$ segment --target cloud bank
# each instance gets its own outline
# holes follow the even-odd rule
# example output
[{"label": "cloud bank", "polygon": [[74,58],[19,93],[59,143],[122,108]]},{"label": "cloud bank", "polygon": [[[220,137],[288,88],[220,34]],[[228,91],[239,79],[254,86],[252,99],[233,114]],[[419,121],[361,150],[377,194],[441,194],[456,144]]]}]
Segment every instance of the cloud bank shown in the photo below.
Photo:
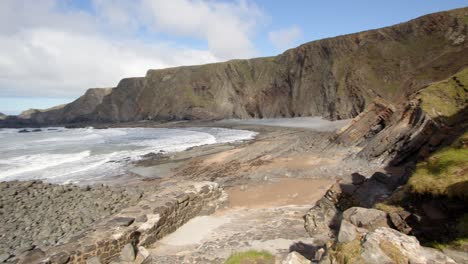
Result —
[{"label": "cloud bank", "polygon": [[[72,1],[48,0],[35,1],[31,0],[1,0],[0,5],[0,97],[15,96],[78,96],[91,87],[113,87],[122,77],[143,76],[148,69],[161,68],[180,65],[200,64],[235,58],[244,58],[256,55],[255,48],[251,40],[264,15],[253,3],[246,1],[231,2],[192,0],[137,0],[133,1],[117,0],[91,0],[92,6],[89,10],[76,8],[71,5]],[[196,48],[191,45],[180,45],[191,41],[206,43],[206,47]],[[184,41],[170,41],[171,37],[179,38]]]}]

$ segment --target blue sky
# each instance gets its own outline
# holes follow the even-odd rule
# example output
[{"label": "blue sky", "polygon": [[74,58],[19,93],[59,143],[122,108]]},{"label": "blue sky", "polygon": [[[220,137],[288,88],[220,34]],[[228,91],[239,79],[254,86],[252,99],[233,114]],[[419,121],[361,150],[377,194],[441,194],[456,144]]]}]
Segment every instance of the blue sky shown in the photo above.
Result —
[{"label": "blue sky", "polygon": [[468,6],[468,0],[398,0],[390,1],[352,0],[331,1],[301,0],[292,1],[242,0],[230,1],[218,0],[72,0],[1,0],[0,5],[0,112],[15,114],[29,108],[45,108],[74,100],[89,87],[114,87],[122,77],[144,76],[147,69],[222,61],[230,59],[274,55],[308,41],[392,25],[426,14],[461,7]]}]

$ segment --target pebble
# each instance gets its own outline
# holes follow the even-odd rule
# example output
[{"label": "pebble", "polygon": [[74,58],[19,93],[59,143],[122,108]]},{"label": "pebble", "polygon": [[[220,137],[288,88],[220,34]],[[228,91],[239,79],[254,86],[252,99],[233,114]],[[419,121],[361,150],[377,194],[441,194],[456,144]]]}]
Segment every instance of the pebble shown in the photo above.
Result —
[{"label": "pebble", "polygon": [[130,205],[136,204],[141,198],[144,193],[140,190],[134,190],[130,188],[102,186],[104,185],[81,187],[69,184],[65,185],[52,184],[34,180],[32,181],[20,181],[0,182],[0,230],[1,237],[0,244],[0,252],[7,254],[17,254],[21,251],[39,246],[43,249],[58,243],[64,243],[74,236],[79,235],[91,227],[98,221],[104,217],[111,215]]}]

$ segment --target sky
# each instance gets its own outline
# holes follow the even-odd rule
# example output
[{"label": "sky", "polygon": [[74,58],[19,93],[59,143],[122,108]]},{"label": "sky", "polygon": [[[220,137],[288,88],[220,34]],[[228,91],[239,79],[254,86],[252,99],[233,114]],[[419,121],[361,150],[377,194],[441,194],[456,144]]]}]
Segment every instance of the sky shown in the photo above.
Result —
[{"label": "sky", "polygon": [[402,22],[430,13],[468,6],[468,0],[330,0],[326,1],[312,0],[87,0],[0,0],[0,113],[15,114],[30,108],[46,108],[73,101],[89,88],[100,87],[115,87],[123,77],[144,76],[147,70],[184,65],[190,65],[224,61],[236,58],[247,58],[277,55],[288,49],[310,41],[387,26]]}]

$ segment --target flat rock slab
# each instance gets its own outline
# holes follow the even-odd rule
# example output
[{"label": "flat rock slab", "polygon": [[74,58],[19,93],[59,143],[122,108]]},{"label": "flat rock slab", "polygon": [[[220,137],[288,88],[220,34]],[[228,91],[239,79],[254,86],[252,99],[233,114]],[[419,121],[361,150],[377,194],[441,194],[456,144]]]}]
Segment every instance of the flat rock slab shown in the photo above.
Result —
[{"label": "flat rock slab", "polygon": [[265,250],[282,258],[295,249],[299,251],[307,251],[313,248],[314,240],[308,236],[303,226],[303,216],[311,206],[291,206],[264,208],[233,208],[222,211],[210,216],[200,217],[193,219],[173,233],[156,243],[148,249],[151,253],[152,263],[178,264],[183,263],[223,263],[234,252],[250,250]]},{"label": "flat rock slab", "polygon": [[113,224],[114,224],[118,226],[124,226],[126,227],[132,225],[135,220],[135,218],[131,217],[117,217],[109,221]]}]

